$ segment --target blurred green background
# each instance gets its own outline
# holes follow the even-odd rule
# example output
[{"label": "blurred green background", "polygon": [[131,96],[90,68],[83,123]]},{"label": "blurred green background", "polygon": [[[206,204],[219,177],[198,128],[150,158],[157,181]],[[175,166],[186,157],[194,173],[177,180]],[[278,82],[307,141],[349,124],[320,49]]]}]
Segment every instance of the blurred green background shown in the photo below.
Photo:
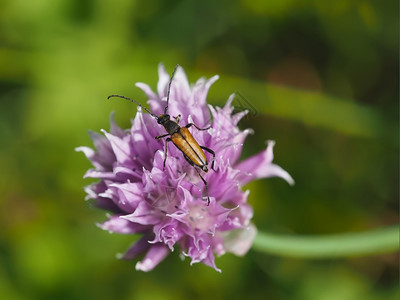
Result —
[{"label": "blurred green background", "polygon": [[175,251],[151,273],[141,273],[134,270],[135,261],[117,261],[115,254],[126,250],[135,237],[112,235],[97,228],[95,224],[106,219],[105,212],[94,209],[84,201],[83,187],[91,182],[81,178],[91,164],[73,148],[82,145],[92,145],[86,130],[108,129],[109,112],[115,111],[118,124],[126,129],[136,111],[136,106],[122,101],[105,101],[109,94],[120,93],[145,102],[144,94],[132,84],[140,80],[156,87],[158,64],[163,61],[170,73],[177,62],[184,67],[192,83],[200,76],[221,75],[209,92],[209,103],[223,105],[230,93],[237,91],[258,111],[241,122],[241,128],[253,128],[256,132],[246,140],[244,158],[265,148],[265,139],[276,139],[275,162],[287,170],[297,182],[293,188],[276,178],[250,183],[250,201],[255,211],[254,221],[259,230],[277,233],[322,234],[362,231],[398,223],[398,1],[339,0],[335,1],[278,0],[274,1],[160,1],[42,0],[38,1],[2,0],[0,6],[0,293],[2,299],[189,299],[375,299],[398,299],[398,254],[391,254],[351,259],[307,260],[270,256],[252,250],[242,259],[229,254],[217,259],[222,275],[200,264],[190,267],[188,259],[182,263]]}]

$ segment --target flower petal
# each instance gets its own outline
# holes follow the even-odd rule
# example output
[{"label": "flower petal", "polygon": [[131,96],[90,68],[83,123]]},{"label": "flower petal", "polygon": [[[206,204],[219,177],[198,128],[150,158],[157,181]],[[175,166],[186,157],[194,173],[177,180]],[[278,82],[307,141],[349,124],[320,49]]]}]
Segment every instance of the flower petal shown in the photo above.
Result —
[{"label": "flower petal", "polygon": [[165,245],[161,243],[157,243],[157,244],[152,245],[146,254],[143,260],[137,263],[136,266],[136,270],[144,271],[145,272],[150,271],[155,267],[168,255],[170,251],[168,247]]},{"label": "flower petal", "polygon": [[160,221],[160,215],[153,208],[144,201],[143,201],[141,202],[140,202],[137,208],[134,213],[128,215],[122,216],[120,217],[133,222],[135,222],[139,224],[146,225],[154,225],[159,223]]},{"label": "flower petal", "polygon": [[129,234],[144,232],[147,228],[146,226],[131,222],[127,220],[120,217],[120,215],[113,215],[106,221],[98,225],[101,229],[109,231],[110,233]]},{"label": "flower petal", "polygon": [[121,138],[125,135],[124,129],[123,131],[116,123],[114,119],[114,117],[115,113],[113,111],[110,115],[110,121],[109,119],[110,125],[110,133]]},{"label": "flower petal", "polygon": [[294,185],[294,180],[287,172],[277,165],[272,164],[273,156],[273,147],[275,143],[274,141],[268,141],[268,145],[266,150],[239,163],[236,167],[238,169],[242,172],[238,177],[241,184],[244,185],[253,180],[261,178],[274,177],[280,177],[287,181],[290,185]]},{"label": "flower petal", "polygon": [[164,65],[163,64],[159,64],[158,69],[159,79],[157,85],[157,91],[160,99],[167,95],[168,84],[170,80],[170,77],[166,70]]},{"label": "flower petal", "polygon": [[[127,164],[132,161],[130,147],[131,146],[120,138],[109,133],[104,130],[101,131],[105,134],[105,135],[110,143],[113,151],[115,155],[117,161],[122,164]],[[129,166],[131,165],[130,163]]]},{"label": "flower petal", "polygon": [[145,93],[149,100],[150,99],[158,99],[158,97],[152,90],[149,85],[146,84],[141,82],[137,82],[136,84],[135,82],[135,86],[139,88]]},{"label": "flower petal", "polygon": [[246,254],[250,248],[257,233],[256,227],[252,224],[251,224],[245,228],[241,229],[237,229],[226,234],[225,238],[224,243],[225,250],[234,254],[238,256],[242,256]]},{"label": "flower petal", "polygon": [[109,184],[109,191],[112,193],[111,196],[119,207],[125,211],[131,213],[136,210],[139,204],[144,198],[142,190],[142,183],[133,183],[129,182],[127,183],[121,183],[123,184],[115,183]]},{"label": "flower petal", "polygon": [[151,246],[148,241],[149,237],[146,233],[144,236],[137,241],[123,254],[118,254],[117,257],[119,259],[132,259],[136,257],[146,251]]}]

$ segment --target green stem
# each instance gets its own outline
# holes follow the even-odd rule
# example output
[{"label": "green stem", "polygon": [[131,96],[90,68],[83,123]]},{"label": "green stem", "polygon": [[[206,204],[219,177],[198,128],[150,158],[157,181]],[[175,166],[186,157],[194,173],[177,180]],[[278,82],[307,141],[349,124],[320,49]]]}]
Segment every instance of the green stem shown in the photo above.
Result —
[{"label": "green stem", "polygon": [[387,253],[395,251],[399,249],[399,227],[397,225],[388,227],[359,233],[350,233],[316,236],[307,236],[285,235],[274,234],[259,232],[256,237],[253,245],[253,249],[269,254],[290,257],[318,259],[325,258],[353,257],[358,256],[373,255]]}]

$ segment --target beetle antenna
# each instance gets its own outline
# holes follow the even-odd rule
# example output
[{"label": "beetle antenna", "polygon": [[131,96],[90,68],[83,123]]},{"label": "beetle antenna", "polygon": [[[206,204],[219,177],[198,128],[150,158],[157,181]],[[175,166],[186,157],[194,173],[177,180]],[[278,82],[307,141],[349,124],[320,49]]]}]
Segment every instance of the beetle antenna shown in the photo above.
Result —
[{"label": "beetle antenna", "polygon": [[171,76],[168,87],[167,98],[167,104],[164,110],[164,114],[166,114],[168,109],[169,99],[170,95],[170,91],[173,78],[177,69],[179,66],[179,64],[177,64],[174,69]]},{"label": "beetle antenna", "polygon": [[106,98],[109,99],[115,97],[121,98],[127,100],[136,104],[142,108],[152,116],[157,119],[158,119],[158,116],[153,113],[145,107],[139,103],[132,99],[121,95],[111,95]]}]

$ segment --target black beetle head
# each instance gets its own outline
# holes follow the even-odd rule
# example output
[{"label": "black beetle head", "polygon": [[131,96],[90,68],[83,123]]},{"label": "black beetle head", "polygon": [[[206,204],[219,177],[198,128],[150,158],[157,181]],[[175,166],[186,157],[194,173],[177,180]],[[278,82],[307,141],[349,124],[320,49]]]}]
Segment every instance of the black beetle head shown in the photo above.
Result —
[{"label": "black beetle head", "polygon": [[157,119],[158,124],[164,125],[162,124],[164,124],[168,121],[170,120],[170,115],[166,114],[162,114],[164,115],[160,115]]}]

